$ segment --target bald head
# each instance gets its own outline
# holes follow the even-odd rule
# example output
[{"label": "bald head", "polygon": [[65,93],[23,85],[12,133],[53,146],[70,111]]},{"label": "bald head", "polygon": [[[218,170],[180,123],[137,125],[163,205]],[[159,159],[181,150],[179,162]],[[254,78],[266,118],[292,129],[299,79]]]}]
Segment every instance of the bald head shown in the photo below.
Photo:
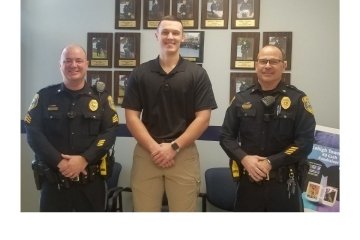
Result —
[{"label": "bald head", "polygon": [[66,57],[67,53],[74,51],[76,52],[80,52],[81,56],[82,54],[85,60],[86,58],[86,52],[84,48],[80,45],[76,44],[70,44],[63,48],[61,55],[60,62],[61,64]]}]

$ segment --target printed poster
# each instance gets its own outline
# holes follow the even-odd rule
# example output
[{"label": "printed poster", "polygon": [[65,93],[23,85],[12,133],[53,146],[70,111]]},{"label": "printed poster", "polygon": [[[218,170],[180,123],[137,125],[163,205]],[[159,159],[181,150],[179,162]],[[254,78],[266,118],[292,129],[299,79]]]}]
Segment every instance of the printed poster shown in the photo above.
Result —
[{"label": "printed poster", "polygon": [[339,139],[339,129],[330,128],[321,126],[316,126],[315,136],[315,140],[311,154],[308,156],[309,168],[304,187],[302,196],[304,204],[304,212],[340,212],[340,206],[339,169],[340,162]]}]

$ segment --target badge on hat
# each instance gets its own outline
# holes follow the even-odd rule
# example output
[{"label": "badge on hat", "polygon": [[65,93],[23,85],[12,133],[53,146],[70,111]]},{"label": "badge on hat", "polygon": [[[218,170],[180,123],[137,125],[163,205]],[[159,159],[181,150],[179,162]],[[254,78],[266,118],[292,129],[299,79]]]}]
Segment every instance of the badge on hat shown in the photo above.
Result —
[{"label": "badge on hat", "polygon": [[243,109],[246,110],[250,109],[252,106],[253,105],[249,102],[245,102],[247,103],[243,103],[242,106]]},{"label": "badge on hat", "polygon": [[303,96],[305,97],[302,97],[302,100],[304,104],[304,107],[309,113],[314,114],[313,111],[313,109],[311,105],[308,97],[307,96]]},{"label": "badge on hat", "polygon": [[93,99],[89,102],[89,109],[92,111],[96,111],[98,108],[98,104],[97,100]]},{"label": "badge on hat", "polygon": [[291,101],[289,97],[285,96],[281,99],[281,107],[286,110],[287,109],[291,106]]}]

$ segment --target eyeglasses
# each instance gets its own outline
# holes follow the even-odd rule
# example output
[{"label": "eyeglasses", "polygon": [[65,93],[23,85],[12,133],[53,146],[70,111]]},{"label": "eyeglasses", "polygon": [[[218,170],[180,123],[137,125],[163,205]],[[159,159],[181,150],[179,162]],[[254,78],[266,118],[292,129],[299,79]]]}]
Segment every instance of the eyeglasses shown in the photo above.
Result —
[{"label": "eyeglasses", "polygon": [[272,66],[276,65],[282,62],[284,62],[283,60],[279,59],[259,59],[257,60],[260,65],[266,65],[268,63]]},{"label": "eyeglasses", "polygon": [[73,64],[74,61],[76,64],[82,64],[86,62],[84,61],[86,60],[82,59],[78,58],[80,59],[66,59],[62,62],[66,65],[70,65]]}]

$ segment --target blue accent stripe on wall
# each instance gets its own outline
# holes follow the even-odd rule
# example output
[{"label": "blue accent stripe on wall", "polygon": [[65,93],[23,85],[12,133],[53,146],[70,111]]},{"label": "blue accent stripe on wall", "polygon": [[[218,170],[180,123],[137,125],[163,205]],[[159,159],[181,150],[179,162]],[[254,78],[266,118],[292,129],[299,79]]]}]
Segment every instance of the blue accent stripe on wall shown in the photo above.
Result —
[{"label": "blue accent stripe on wall", "polygon": [[[212,141],[217,141],[219,140],[220,126],[209,126],[205,132],[203,133],[199,139],[199,140]],[[126,124],[120,124],[117,130],[117,137],[132,137],[132,136],[127,127]],[[24,134],[26,133],[25,125],[23,120],[21,120],[21,133]]]}]

